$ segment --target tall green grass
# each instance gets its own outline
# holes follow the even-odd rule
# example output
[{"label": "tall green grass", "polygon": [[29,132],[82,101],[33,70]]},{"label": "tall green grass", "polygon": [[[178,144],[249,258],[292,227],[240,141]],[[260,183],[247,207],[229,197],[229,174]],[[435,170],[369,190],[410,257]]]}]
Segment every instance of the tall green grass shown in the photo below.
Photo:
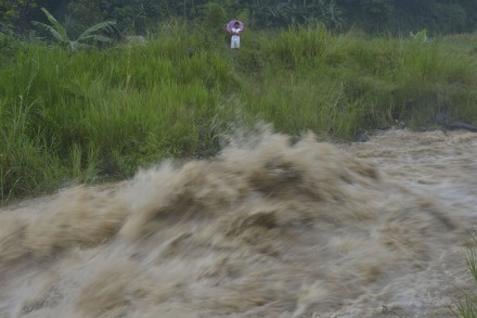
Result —
[{"label": "tall green grass", "polygon": [[5,201],[12,198],[48,191],[71,181],[91,182],[128,177],[140,166],[148,165],[167,157],[209,156],[219,149],[218,136],[232,124],[251,125],[257,121],[272,122],[278,131],[296,134],[308,129],[342,139],[351,139],[363,130],[389,127],[397,121],[403,121],[414,127],[431,126],[437,113],[445,113],[452,117],[477,123],[477,58],[468,51],[459,50],[447,41],[424,43],[407,39],[373,38],[355,34],[333,35],[321,28],[292,29],[278,33],[248,32],[243,36],[243,48],[239,51],[230,51],[223,37],[209,33],[190,32],[182,26],[173,26],[159,33],[144,46],[119,46],[103,50],[92,50],[73,53],[57,48],[34,44],[21,45],[0,69],[0,200]]},{"label": "tall green grass", "polygon": [[[455,317],[460,318],[477,318],[477,296],[474,294],[464,294],[462,298],[454,307],[452,311]],[[469,248],[467,255],[467,265],[470,273],[474,281],[477,282],[477,253],[475,249]]]}]

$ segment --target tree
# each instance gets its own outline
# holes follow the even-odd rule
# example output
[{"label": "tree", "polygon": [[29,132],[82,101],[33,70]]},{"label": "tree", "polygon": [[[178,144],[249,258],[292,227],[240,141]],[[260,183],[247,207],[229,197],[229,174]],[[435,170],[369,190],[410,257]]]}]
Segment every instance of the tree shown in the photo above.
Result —
[{"label": "tree", "polygon": [[0,0],[0,23],[7,25],[14,27],[18,32],[27,28],[34,9],[38,8],[38,1],[34,0]]},{"label": "tree", "polygon": [[114,32],[114,27],[116,23],[112,21],[107,21],[99,23],[89,28],[82,33],[74,40],[70,39],[65,27],[60,23],[56,19],[49,11],[44,8],[41,9],[46,16],[50,24],[47,24],[35,21],[32,23],[48,33],[61,45],[67,47],[73,51],[77,50],[81,48],[91,47],[90,43],[111,43],[113,39],[101,33],[108,32]]},{"label": "tree", "polygon": [[119,30],[128,33],[144,33],[148,22],[157,24],[161,17],[161,12],[160,8],[166,1],[142,0],[103,0],[99,1],[83,0],[77,0],[75,1],[70,1],[68,5],[66,14],[71,21],[74,28],[79,29],[96,22],[106,20],[113,20],[117,21]]},{"label": "tree", "polygon": [[[45,0],[0,0],[0,23],[14,26],[17,32],[29,31],[31,20],[38,20],[41,14],[40,7],[44,7],[58,17],[73,35],[80,34],[85,27],[106,20],[116,20],[118,29],[127,33],[144,33],[148,25],[153,27],[166,20],[179,17],[190,21],[201,20],[208,15],[218,19],[225,12],[228,19],[242,14],[247,17],[249,25],[260,27],[285,27],[289,25],[313,23],[320,22],[334,29],[345,29],[355,25],[371,32],[388,31],[405,34],[425,28],[432,32],[446,33],[472,31],[477,27],[477,0],[471,0],[220,0]],[[210,21],[215,26],[219,21]]]}]

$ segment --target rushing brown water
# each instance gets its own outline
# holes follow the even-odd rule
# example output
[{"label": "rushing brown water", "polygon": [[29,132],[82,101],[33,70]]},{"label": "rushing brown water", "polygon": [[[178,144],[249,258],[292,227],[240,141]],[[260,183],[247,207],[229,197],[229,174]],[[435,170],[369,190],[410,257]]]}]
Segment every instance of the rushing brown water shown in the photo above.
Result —
[{"label": "rushing brown water", "polygon": [[100,187],[74,187],[49,197],[28,202],[0,211],[0,317],[168,317],[172,318],[217,317],[450,317],[449,306],[472,284],[465,266],[465,248],[477,219],[474,209],[477,205],[477,134],[461,132],[446,134],[439,132],[415,133],[404,131],[389,131],[373,138],[370,142],[337,147],[316,142],[311,135],[292,145],[286,136],[267,133],[246,142],[236,142],[229,146],[214,160],[183,163],[166,162],[155,168],[138,173],[136,177],[120,184]]}]

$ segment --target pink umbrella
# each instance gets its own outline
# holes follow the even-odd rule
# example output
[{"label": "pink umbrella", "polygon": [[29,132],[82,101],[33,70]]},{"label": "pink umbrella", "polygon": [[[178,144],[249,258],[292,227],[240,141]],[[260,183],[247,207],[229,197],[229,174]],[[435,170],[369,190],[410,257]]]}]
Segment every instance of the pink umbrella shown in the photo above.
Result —
[{"label": "pink umbrella", "polygon": [[240,24],[239,25],[240,32],[243,32],[244,30],[244,23],[242,21],[238,20],[232,20],[227,23],[226,28],[227,32],[232,33],[232,28],[234,28],[236,23]]}]

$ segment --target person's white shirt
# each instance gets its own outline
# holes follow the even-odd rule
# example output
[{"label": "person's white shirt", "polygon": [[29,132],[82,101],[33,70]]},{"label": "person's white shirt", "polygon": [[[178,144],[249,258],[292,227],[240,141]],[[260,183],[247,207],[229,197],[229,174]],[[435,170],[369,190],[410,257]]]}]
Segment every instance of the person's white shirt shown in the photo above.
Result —
[{"label": "person's white shirt", "polygon": [[231,48],[235,49],[236,48],[240,48],[240,34],[241,30],[242,29],[233,27],[231,30],[232,31],[231,44]]}]

